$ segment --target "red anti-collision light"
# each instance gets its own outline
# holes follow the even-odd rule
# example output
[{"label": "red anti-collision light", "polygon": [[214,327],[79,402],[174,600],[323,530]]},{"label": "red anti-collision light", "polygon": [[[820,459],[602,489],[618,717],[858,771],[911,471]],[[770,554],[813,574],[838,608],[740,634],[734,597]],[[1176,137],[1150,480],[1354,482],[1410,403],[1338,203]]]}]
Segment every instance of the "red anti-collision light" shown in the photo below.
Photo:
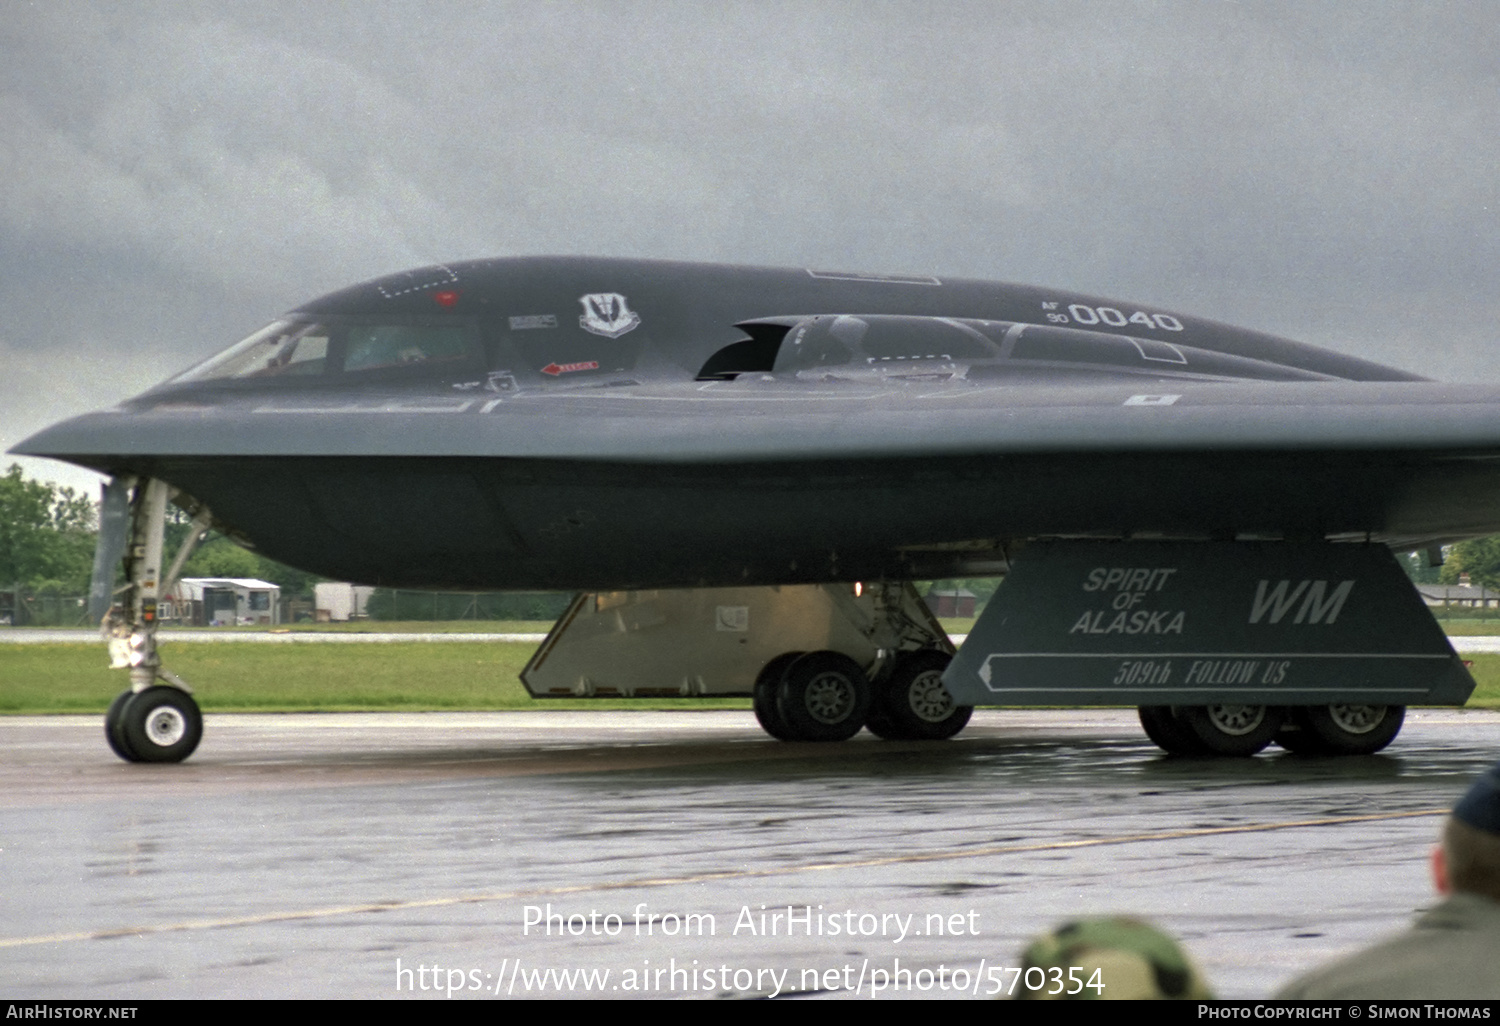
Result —
[{"label": "red anti-collision light", "polygon": [[453,307],[456,303],[459,297],[458,291],[446,290],[433,293],[433,298],[438,305],[445,307]]}]

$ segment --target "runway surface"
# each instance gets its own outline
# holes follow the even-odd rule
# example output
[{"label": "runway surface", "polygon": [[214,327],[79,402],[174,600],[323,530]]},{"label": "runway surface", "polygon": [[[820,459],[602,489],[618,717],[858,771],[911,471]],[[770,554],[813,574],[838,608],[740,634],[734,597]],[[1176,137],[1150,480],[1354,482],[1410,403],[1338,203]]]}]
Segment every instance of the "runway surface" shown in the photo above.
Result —
[{"label": "runway surface", "polygon": [[210,715],[202,748],[183,766],[125,765],[107,751],[98,717],[0,717],[0,991],[13,998],[334,997],[674,996],[965,997],[1008,986],[1027,938],[1071,916],[1127,912],[1151,917],[1183,940],[1221,996],[1264,997],[1300,971],[1403,925],[1432,900],[1425,859],[1449,804],[1498,753],[1500,713],[1415,709],[1389,752],[1366,758],[1310,759],[1267,753],[1250,760],[1173,760],[1159,756],[1128,711],[982,711],[954,742],[797,745],[767,740],[746,712]]}]

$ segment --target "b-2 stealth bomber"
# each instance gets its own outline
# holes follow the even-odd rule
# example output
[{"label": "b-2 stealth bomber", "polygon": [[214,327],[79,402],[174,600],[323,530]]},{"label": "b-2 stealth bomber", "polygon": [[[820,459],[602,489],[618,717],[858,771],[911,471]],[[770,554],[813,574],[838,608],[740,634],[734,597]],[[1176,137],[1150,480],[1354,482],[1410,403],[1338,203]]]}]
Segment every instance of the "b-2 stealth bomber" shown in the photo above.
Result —
[{"label": "b-2 stealth bomber", "polygon": [[[336,579],[400,588],[580,591],[523,676],[534,695],[751,695],[765,729],[785,740],[844,740],[865,727],[886,738],[942,738],[958,733],[974,704],[1136,704],[1147,733],[1169,752],[1249,755],[1274,740],[1297,751],[1371,752],[1391,741],[1409,704],[1462,704],[1474,683],[1392,555],[1500,530],[1500,388],[1437,384],[1395,368],[1157,308],[1042,288],[943,278],[588,258],[509,258],[438,265],[380,278],[309,302],[220,353],[115,408],[63,421],[14,448],[108,474],[94,601],[118,664],[133,680],[106,717],[109,742],[127,760],[184,759],[202,735],[197,704],[156,655],[157,605],[198,537],[212,526],[273,559]],[[1000,575],[1006,578],[958,655],[909,582]],[[167,566],[162,524],[169,501],[195,517],[189,542]],[[110,593],[122,558],[127,585]]]}]

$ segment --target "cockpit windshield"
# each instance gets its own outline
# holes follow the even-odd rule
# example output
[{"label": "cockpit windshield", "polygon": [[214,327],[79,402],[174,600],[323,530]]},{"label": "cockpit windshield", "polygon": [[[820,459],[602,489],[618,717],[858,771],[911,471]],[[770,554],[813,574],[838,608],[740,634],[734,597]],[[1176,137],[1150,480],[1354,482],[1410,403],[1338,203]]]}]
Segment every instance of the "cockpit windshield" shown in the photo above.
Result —
[{"label": "cockpit windshield", "polygon": [[170,380],[168,384],[224,380],[315,376],[410,370],[417,373],[458,370],[478,357],[476,334],[466,323],[327,323],[280,320],[255,333],[221,353]]}]

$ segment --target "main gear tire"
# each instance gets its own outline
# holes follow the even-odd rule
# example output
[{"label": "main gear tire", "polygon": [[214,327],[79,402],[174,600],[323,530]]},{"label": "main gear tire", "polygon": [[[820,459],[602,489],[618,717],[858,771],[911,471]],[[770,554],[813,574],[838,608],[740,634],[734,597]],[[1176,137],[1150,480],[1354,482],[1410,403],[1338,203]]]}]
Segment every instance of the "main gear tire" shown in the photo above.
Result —
[{"label": "main gear tire", "polygon": [[896,740],[901,739],[898,729],[891,720],[882,707],[880,696],[882,681],[872,681],[873,691],[871,705],[866,717],[865,728],[877,737],[887,740]]},{"label": "main gear tire", "polygon": [[1139,719],[1148,738],[1170,756],[1198,756],[1210,754],[1210,750],[1189,730],[1179,720],[1171,706],[1140,706],[1138,710]]},{"label": "main gear tire", "polygon": [[120,729],[124,744],[137,762],[181,762],[195,750],[201,739],[203,726],[201,712],[191,695],[175,687],[153,686],[132,695],[125,703],[119,714]]},{"label": "main gear tire", "polygon": [[1177,720],[1201,742],[1212,754],[1235,757],[1249,757],[1264,749],[1273,739],[1281,727],[1282,715],[1278,708],[1266,705],[1224,705],[1175,707]]},{"label": "main gear tire", "polygon": [[778,711],[776,699],[778,689],[787,668],[801,656],[803,652],[788,652],[774,658],[763,667],[754,683],[753,696],[753,708],[758,721],[767,734],[776,739],[785,741],[794,739],[792,730]]},{"label": "main gear tire", "polygon": [[1317,736],[1325,751],[1342,755],[1362,755],[1373,754],[1385,748],[1398,734],[1404,722],[1405,706],[1335,704],[1335,705],[1306,707],[1305,714],[1308,729]]},{"label": "main gear tire", "polygon": [[853,737],[865,724],[872,697],[870,684],[863,670],[849,657],[829,650],[805,654],[790,664],[782,676],[776,695],[777,711],[792,733],[792,740],[809,741],[842,741]]},{"label": "main gear tire", "polygon": [[1307,715],[1307,707],[1289,707],[1286,712],[1283,723],[1274,740],[1277,745],[1294,754],[1311,756],[1332,754],[1320,735],[1313,729]]},{"label": "main gear tire", "polygon": [[899,654],[890,674],[875,685],[872,705],[866,726],[878,736],[891,740],[938,740],[950,738],[960,732],[970,719],[974,707],[956,705],[942,682],[942,676],[952,657],[936,649]]}]

